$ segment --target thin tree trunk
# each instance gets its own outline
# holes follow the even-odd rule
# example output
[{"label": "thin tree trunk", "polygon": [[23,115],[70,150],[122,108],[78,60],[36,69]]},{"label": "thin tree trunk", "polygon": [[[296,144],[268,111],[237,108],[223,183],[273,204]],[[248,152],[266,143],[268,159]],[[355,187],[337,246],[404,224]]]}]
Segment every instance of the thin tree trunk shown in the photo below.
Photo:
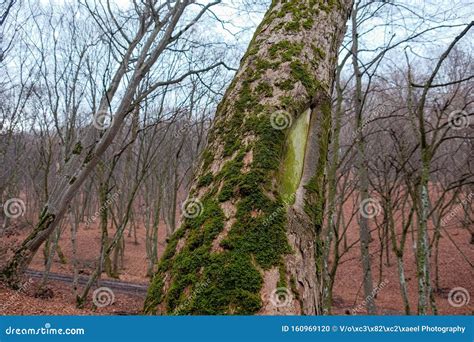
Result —
[{"label": "thin tree trunk", "polygon": [[[365,138],[363,132],[362,108],[363,104],[362,83],[361,85],[362,77],[359,66],[358,55],[357,11],[357,10],[357,7],[352,14],[352,58],[354,71],[355,75],[356,85],[354,100],[356,117],[357,147],[358,156],[357,159],[357,164],[359,175],[360,199],[360,203],[366,203],[370,200],[368,190],[369,186],[367,160],[365,153]],[[361,256],[361,260],[363,276],[363,286],[367,312],[369,314],[376,314],[376,308],[373,293],[373,286],[369,246],[370,238],[370,232],[369,228],[368,217],[360,209],[359,218],[359,224]]]},{"label": "thin tree trunk", "polygon": [[[78,291],[78,269],[77,246],[77,233],[79,225],[80,218],[82,217],[82,214],[79,214],[79,208],[70,208],[69,218],[71,234],[71,251],[72,255],[71,257],[71,261],[73,268],[73,279],[72,286],[74,295],[77,299]],[[76,205],[81,201],[77,200]]]},{"label": "thin tree trunk", "polygon": [[48,252],[47,256],[45,260],[45,268],[40,285],[39,286],[37,292],[40,293],[45,290],[48,280],[55,254],[58,244],[61,232],[61,226],[58,226],[58,227],[55,233],[51,238],[50,244],[52,245],[51,248],[48,248]]},{"label": "thin tree trunk", "polygon": [[403,255],[399,256],[397,254],[397,267],[399,278],[400,287],[404,306],[404,310],[406,315],[410,315],[410,306],[409,302],[407,286],[403,262]]},{"label": "thin tree trunk", "polygon": [[162,198],[162,182],[163,181],[159,180],[157,197],[153,203],[149,205],[149,210],[147,213],[148,224],[146,226],[146,238],[147,264],[147,276],[152,277],[154,273],[155,269],[154,268],[158,260],[158,232],[160,217]]},{"label": "thin tree trunk", "polygon": [[397,245],[397,237],[395,223],[393,215],[392,204],[389,196],[388,198],[385,214],[387,216],[388,228],[390,232],[390,237],[392,245],[392,248],[396,257],[397,263],[397,270],[398,272],[400,289],[404,306],[405,314],[410,316],[410,308],[407,285],[405,274],[403,259],[406,237],[408,233],[408,229],[412,223],[412,219],[414,211],[414,209],[412,208],[408,217],[407,222],[403,222],[402,232],[401,239],[399,248]]},{"label": "thin tree trunk", "polygon": [[105,175],[103,162],[101,161],[97,170],[99,174],[99,179],[100,179],[98,192],[99,191],[98,197],[99,201],[98,205],[99,219],[99,223],[101,234],[101,240],[100,257],[99,259],[101,272],[105,271],[107,275],[113,277],[112,267],[110,257],[103,255],[103,251],[107,249],[109,241],[108,232],[108,221],[109,206],[108,202],[109,190],[109,184],[110,176]]},{"label": "thin tree trunk", "polygon": [[[340,74],[343,66],[337,68],[335,84],[337,98],[334,113],[334,125],[331,142],[331,152],[330,163],[328,166],[328,196],[327,227],[325,233],[326,237],[323,260],[324,260],[323,288],[322,295],[323,314],[331,315],[332,300],[333,296],[332,292],[334,280],[332,275],[334,275],[338,266],[338,258],[334,258],[332,270],[329,269],[329,262],[332,242],[334,237],[336,224],[336,212],[337,171],[339,159],[340,134],[343,111],[342,101],[343,103],[342,89],[340,85]],[[335,257],[338,252],[337,240],[334,247]]]}]

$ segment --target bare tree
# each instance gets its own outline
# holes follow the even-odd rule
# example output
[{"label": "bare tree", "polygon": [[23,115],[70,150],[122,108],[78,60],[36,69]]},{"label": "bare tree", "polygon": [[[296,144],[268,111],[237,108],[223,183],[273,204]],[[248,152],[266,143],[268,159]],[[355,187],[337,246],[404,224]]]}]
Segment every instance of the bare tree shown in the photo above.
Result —
[{"label": "bare tree", "polygon": [[[136,26],[132,32],[125,31],[110,7],[100,9],[101,5],[85,3],[96,21],[119,54],[118,65],[109,84],[104,85],[105,91],[94,114],[94,123],[77,142],[62,171],[62,175],[57,181],[40,215],[35,229],[19,248],[2,272],[2,276],[9,284],[15,284],[40,246],[55,229],[67,210],[68,205],[80,187],[94,168],[121,128],[125,119],[140,103],[144,98],[161,86],[176,83],[190,75],[203,70],[190,70],[176,79],[163,81],[157,80],[143,91],[138,91],[141,83],[146,77],[167,46],[182,37],[216,2],[205,5],[182,26],[177,26],[185,10],[192,5],[191,1],[184,0],[171,3],[154,4],[148,3],[135,7],[130,15],[121,21],[135,20]],[[111,104],[117,102],[110,128],[105,126],[104,119],[113,110]],[[119,87],[124,87],[118,100],[116,96]],[[209,70],[223,63],[204,68]],[[120,38],[111,33],[118,30]],[[101,132],[95,128],[108,128]],[[105,17],[111,20],[104,21]]]}]

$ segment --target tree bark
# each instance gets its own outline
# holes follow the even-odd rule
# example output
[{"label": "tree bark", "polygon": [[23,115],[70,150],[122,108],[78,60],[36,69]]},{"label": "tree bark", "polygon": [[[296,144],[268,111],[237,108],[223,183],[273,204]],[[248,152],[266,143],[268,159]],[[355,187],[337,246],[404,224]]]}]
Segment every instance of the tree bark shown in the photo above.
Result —
[{"label": "tree bark", "polygon": [[266,14],[241,62],[241,66],[218,108],[209,137],[209,143],[202,156],[199,170],[191,188],[190,195],[183,208],[184,222],[171,238],[152,281],[144,308],[145,313],[174,314],[314,314],[321,312],[321,261],[322,249],[320,235],[324,206],[324,172],[327,153],[331,119],[331,92],[338,49],[345,31],[345,24],[350,12],[351,1],[287,1],[275,0]]}]

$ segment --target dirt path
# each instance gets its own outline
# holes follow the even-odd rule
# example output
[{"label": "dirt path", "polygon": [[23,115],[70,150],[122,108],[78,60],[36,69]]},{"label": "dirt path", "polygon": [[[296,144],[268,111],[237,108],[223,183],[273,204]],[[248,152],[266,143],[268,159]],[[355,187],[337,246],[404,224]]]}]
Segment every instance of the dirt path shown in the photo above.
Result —
[{"label": "dirt path", "polygon": [[[138,296],[145,297],[148,286],[147,284],[140,284],[120,281],[110,280],[99,280],[95,282],[95,287],[107,287],[114,291]],[[49,281],[57,281],[65,283],[73,283],[73,276],[63,274],[55,273],[49,273],[48,277]],[[42,278],[45,272],[33,270],[27,270],[25,274],[30,277],[35,278]],[[78,283],[81,285],[85,285],[88,281],[88,277],[80,276],[78,278]]]}]

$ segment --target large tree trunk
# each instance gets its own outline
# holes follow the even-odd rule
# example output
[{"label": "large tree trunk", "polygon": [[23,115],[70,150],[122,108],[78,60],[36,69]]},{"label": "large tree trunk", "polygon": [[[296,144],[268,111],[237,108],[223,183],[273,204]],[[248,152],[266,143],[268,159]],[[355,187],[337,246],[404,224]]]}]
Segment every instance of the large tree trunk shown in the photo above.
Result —
[{"label": "large tree trunk", "polygon": [[203,154],[199,171],[191,189],[190,197],[183,207],[184,222],[172,237],[151,284],[144,308],[145,313],[174,314],[315,314],[321,311],[321,230],[324,193],[324,172],[331,121],[330,96],[338,48],[341,42],[351,6],[351,0],[329,1],[274,0],[241,62],[241,66],[218,108],[207,148]]}]

